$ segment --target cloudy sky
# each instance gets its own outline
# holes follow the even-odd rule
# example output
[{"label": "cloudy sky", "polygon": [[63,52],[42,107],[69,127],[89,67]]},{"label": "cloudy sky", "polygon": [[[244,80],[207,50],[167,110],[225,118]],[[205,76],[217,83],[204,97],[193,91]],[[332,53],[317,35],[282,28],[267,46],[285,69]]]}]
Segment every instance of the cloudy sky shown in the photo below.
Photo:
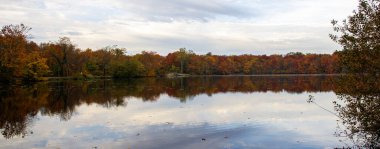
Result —
[{"label": "cloudy sky", "polygon": [[110,45],[116,45],[127,48],[129,55],[145,50],[156,51],[161,54],[166,54],[182,47],[192,50],[200,54],[211,52],[215,54],[279,54],[298,51],[308,53],[331,53],[341,48],[329,39],[328,34],[333,32],[330,22],[333,19],[342,20],[352,13],[357,5],[357,0],[0,0],[0,25],[15,24],[23,23],[33,28],[31,32],[33,41],[39,42],[56,41],[62,36],[70,37],[78,47],[97,49]]}]

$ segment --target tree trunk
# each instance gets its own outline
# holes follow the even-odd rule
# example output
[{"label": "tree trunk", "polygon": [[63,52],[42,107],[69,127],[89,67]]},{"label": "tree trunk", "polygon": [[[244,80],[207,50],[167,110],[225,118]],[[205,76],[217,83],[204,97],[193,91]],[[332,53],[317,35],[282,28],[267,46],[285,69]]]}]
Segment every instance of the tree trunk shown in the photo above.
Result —
[{"label": "tree trunk", "polygon": [[183,60],[181,60],[181,73],[183,73]]}]

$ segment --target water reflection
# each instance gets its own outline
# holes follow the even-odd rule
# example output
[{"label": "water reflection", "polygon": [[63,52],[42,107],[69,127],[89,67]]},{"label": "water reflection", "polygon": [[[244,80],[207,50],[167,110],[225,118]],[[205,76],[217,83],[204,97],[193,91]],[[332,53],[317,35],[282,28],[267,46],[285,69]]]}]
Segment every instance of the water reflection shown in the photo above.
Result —
[{"label": "water reflection", "polygon": [[[334,102],[336,111],[338,111],[343,127],[339,129],[336,134],[338,137],[342,137],[349,140],[354,143],[353,147],[358,148],[380,148],[380,81],[380,77],[362,76],[346,76],[345,78],[339,79],[337,83],[339,87],[335,91],[338,97],[339,101]],[[339,104],[343,102],[345,104]]]},{"label": "water reflection", "polygon": [[[379,87],[373,90],[375,84],[366,84],[379,81],[370,80],[366,82],[348,77],[342,78],[330,76],[316,76],[250,77],[202,77],[169,79],[159,78],[140,79],[117,81],[109,80],[77,82],[73,81],[39,83],[30,85],[0,86],[0,127],[3,137],[9,140],[16,140],[20,137],[32,137],[34,133],[42,133],[42,127],[46,127],[50,124],[54,125],[52,129],[67,130],[60,139],[60,146],[70,146],[74,138],[66,137],[69,134],[83,142],[100,142],[106,147],[112,141],[112,148],[124,148],[128,146],[135,148],[153,148],[157,145],[169,148],[185,148],[183,144],[189,148],[235,148],[270,147],[264,145],[275,145],[267,141],[274,141],[282,147],[317,148],[336,145],[337,143],[321,132],[332,133],[329,127],[335,128],[335,117],[329,113],[323,114],[319,108],[304,104],[308,94],[315,94],[317,100],[322,99],[322,105],[329,106],[334,110],[331,102],[335,95],[330,93],[335,92],[343,102],[336,101],[336,109],[350,133],[345,134],[352,138],[368,140],[365,145],[378,141],[379,132],[378,121],[379,92],[375,93]],[[39,138],[40,143],[28,144],[37,147],[45,147],[61,133],[57,132],[44,132],[47,138]],[[58,117],[59,121],[71,123],[70,127],[55,121],[53,117]],[[336,134],[341,137],[343,132],[349,132],[342,129]],[[362,110],[354,112],[355,106],[360,106]],[[367,115],[358,119],[359,114]],[[10,148],[18,143],[10,143]],[[309,128],[317,128],[321,130],[316,131]],[[112,140],[104,141],[105,137]],[[355,80],[357,85],[351,85]],[[201,138],[208,139],[202,142]],[[325,128],[319,126],[329,126]]]},{"label": "water reflection", "polygon": [[58,115],[63,120],[69,120],[73,113],[76,106],[86,103],[88,104],[93,103],[103,105],[104,107],[121,106],[125,105],[123,97],[115,94],[111,97],[111,88],[106,87],[106,81],[101,83],[93,82],[62,82],[42,83],[20,86],[19,85],[2,87],[0,95],[0,128],[5,129],[1,132],[5,138],[11,138],[12,136],[19,135],[24,136],[26,133],[26,128],[39,111],[43,115],[51,116]]}]

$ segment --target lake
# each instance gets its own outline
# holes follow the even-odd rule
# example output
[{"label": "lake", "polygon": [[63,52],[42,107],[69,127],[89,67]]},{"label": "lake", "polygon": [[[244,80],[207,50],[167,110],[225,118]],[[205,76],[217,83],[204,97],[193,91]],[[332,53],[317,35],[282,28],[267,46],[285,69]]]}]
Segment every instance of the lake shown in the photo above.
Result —
[{"label": "lake", "polygon": [[[0,85],[0,130],[2,134],[0,138],[0,148],[124,148],[139,149],[162,148],[170,149],[187,148],[227,148],[239,149],[252,148],[328,148],[376,145],[379,141],[379,105],[379,88],[373,87],[379,84],[370,84],[379,80],[365,80],[355,77],[350,78],[335,76],[221,76],[177,78],[148,78],[124,80],[61,81],[30,84]],[[355,113],[356,109],[361,109],[359,113]]]}]

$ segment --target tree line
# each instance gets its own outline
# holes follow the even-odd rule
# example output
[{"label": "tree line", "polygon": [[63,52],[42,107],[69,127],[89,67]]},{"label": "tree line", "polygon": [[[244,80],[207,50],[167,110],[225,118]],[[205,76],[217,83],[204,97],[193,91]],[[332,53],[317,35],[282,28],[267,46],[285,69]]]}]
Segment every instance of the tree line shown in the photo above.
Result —
[{"label": "tree line", "polygon": [[334,20],[332,22],[334,31],[338,34],[330,34],[331,39],[342,46],[342,50],[331,54],[305,54],[297,52],[284,55],[232,55],[228,56],[224,55],[216,55],[209,53],[202,55],[198,55],[190,50],[182,48],[165,56],[161,56],[155,52],[145,51],[135,55],[126,55],[126,49],[115,46],[109,46],[99,49],[79,49],[68,37],[62,37],[57,41],[38,44],[30,40],[28,32],[32,29],[23,24],[3,26],[0,32],[0,81],[7,81],[17,78],[22,78],[29,81],[38,80],[42,77],[67,77],[69,76],[89,78],[95,76],[112,76],[116,78],[146,77],[163,76],[169,73],[181,73],[198,75],[263,74],[329,74],[336,73],[365,74],[378,75],[380,71],[380,0],[359,0],[358,10],[355,10],[351,16],[340,24]]},{"label": "tree line", "polygon": [[15,78],[22,78],[26,80],[37,80],[42,77],[63,77],[74,76],[81,77],[104,76],[112,76],[116,78],[145,77],[163,76],[168,73],[183,73],[197,75],[203,75],[258,74],[315,74],[322,73],[327,74],[336,73],[340,73],[340,69],[337,64],[338,58],[338,54],[313,54],[291,53],[284,55],[236,55],[228,56],[209,53],[202,55],[198,55],[190,50],[182,48],[165,56],[161,56],[155,52],[145,51],[135,55],[126,55],[126,49],[115,46],[108,46],[97,50],[89,49],[80,49],[67,37],[62,37],[57,41],[38,44],[30,40],[28,32],[31,28],[23,24],[18,25],[7,25],[2,28],[0,34],[0,77],[4,80],[11,80]]}]

